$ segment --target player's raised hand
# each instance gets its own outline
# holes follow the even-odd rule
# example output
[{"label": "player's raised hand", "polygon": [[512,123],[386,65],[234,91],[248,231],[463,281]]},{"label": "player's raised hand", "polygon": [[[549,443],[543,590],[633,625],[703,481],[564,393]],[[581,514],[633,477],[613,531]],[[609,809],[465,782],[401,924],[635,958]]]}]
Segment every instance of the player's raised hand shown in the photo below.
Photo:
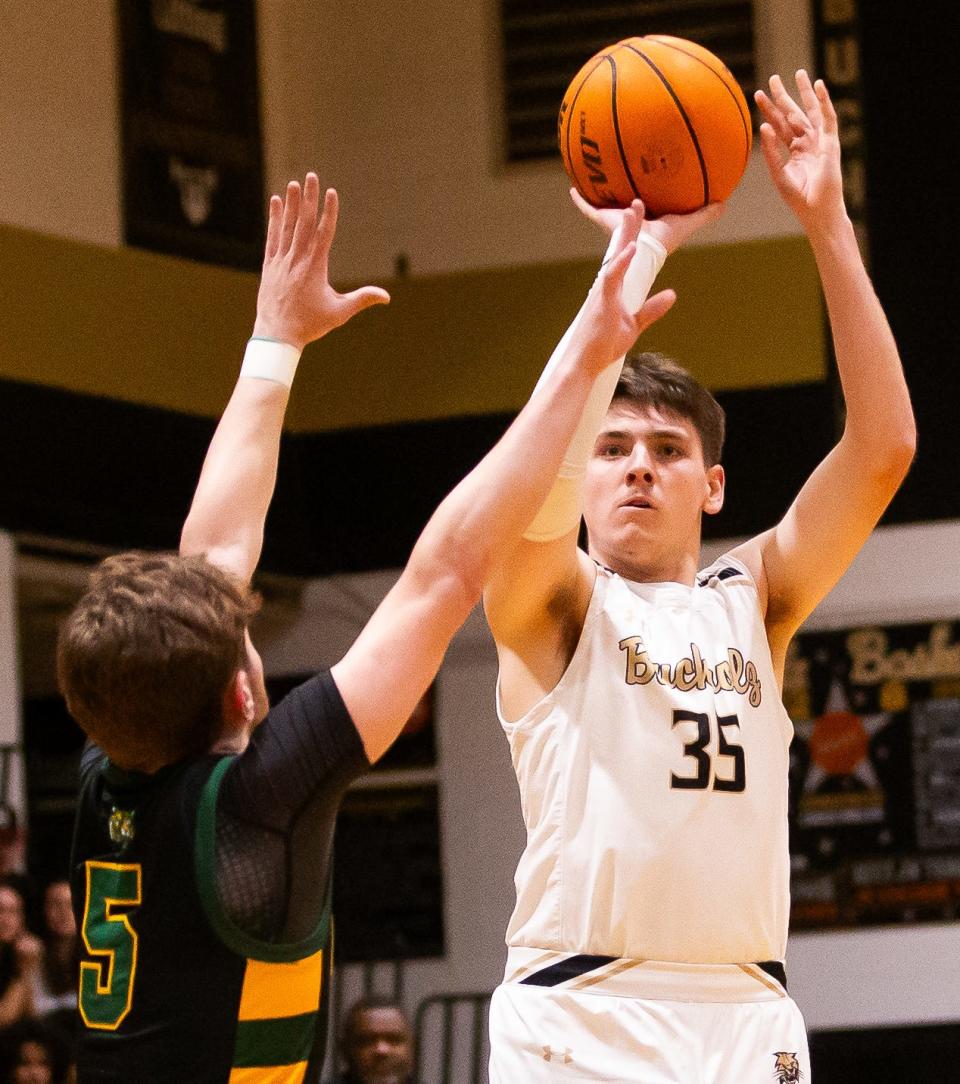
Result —
[{"label": "player's raised hand", "polygon": [[845,216],[837,116],[823,80],[812,83],[807,72],[801,69],[795,75],[799,104],[787,91],[780,76],[775,74],[769,80],[770,94],[758,89],[754,98],[765,120],[760,129],[761,147],[771,177],[781,196],[807,229],[830,224],[838,216]]},{"label": "player's raised hand", "polygon": [[[710,204],[696,211],[682,215],[666,214],[657,219],[644,219],[643,203],[636,199],[631,206],[635,208],[639,206],[642,224],[641,229],[660,241],[668,253],[672,253],[697,231],[717,220],[723,212],[725,204],[719,203]],[[575,187],[570,188],[571,199],[584,216],[599,226],[610,236],[621,223],[626,210],[618,208],[596,208],[585,200]]]},{"label": "player's raised hand", "polygon": [[326,190],[320,212],[319,182],[316,173],[307,173],[303,189],[296,180],[288,183],[284,200],[275,194],[270,201],[267,235],[253,336],[272,338],[300,348],[348,321],[357,313],[371,305],[389,303],[389,295],[381,288],[368,286],[341,295],[329,283],[328,260],[336,230],[339,197],[333,188]]},{"label": "player's raised hand", "polygon": [[639,312],[633,313],[624,303],[622,286],[625,274],[636,252],[637,239],[643,222],[642,206],[638,200],[631,207],[616,213],[620,216],[618,236],[613,249],[592,286],[573,337],[578,343],[584,364],[598,372],[623,356],[633,345],[639,335],[667,312],[677,298],[672,290],[662,291],[646,300]]}]

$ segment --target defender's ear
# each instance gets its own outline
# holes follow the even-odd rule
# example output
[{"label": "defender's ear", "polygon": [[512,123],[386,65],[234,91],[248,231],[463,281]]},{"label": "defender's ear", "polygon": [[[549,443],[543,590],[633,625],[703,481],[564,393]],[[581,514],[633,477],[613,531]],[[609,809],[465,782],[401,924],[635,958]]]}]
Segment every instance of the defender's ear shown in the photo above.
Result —
[{"label": "defender's ear", "polygon": [[229,683],[224,695],[224,719],[234,727],[245,727],[251,724],[255,715],[255,700],[248,674],[245,669],[241,669],[234,676]]},{"label": "defender's ear", "polygon": [[704,513],[710,515],[717,514],[722,508],[724,500],[725,486],[725,474],[724,469],[721,465],[717,464],[707,469],[706,473],[708,490],[703,507]]}]

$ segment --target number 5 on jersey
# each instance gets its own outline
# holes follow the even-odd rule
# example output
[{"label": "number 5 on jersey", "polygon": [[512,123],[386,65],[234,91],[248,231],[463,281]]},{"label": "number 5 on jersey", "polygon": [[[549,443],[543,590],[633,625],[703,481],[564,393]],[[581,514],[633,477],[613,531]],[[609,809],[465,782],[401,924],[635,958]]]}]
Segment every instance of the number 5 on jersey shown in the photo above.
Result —
[{"label": "number 5 on jersey", "polygon": [[138,937],[126,912],[118,913],[117,908],[129,909],[141,903],[141,865],[88,861],[86,865],[86,893],[82,932],[85,947],[95,962],[83,961],[80,966],[79,1007],[82,1018],[88,1028],[115,1031],[131,1009],[138,952]]},{"label": "number 5 on jersey", "polygon": [[680,776],[671,771],[671,789],[707,789],[713,774],[712,790],[739,793],[745,790],[745,757],[743,747],[726,739],[726,729],[735,726],[739,732],[740,725],[738,716],[717,716],[718,746],[717,758],[733,760],[732,777],[723,777],[713,771],[710,756],[707,749],[711,736],[710,718],[707,714],[677,710],[673,712],[672,729],[682,722],[691,722],[697,724],[697,738],[683,745],[683,755],[696,763],[696,775]]}]

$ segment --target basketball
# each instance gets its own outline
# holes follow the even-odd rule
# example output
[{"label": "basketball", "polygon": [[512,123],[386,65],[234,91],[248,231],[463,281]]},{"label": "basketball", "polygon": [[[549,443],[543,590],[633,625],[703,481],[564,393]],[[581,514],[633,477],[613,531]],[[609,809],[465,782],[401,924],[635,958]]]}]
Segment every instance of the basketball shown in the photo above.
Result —
[{"label": "basketball", "polygon": [[735,78],[719,58],[705,48],[682,38],[657,35],[627,38],[595,54],[573,78],[562,101],[558,122],[558,136],[563,163],[574,186],[587,201],[597,207],[626,207],[636,198],[643,200],[648,216],[690,212],[730,196],[748,164],[752,141],[752,126],[746,99]]}]

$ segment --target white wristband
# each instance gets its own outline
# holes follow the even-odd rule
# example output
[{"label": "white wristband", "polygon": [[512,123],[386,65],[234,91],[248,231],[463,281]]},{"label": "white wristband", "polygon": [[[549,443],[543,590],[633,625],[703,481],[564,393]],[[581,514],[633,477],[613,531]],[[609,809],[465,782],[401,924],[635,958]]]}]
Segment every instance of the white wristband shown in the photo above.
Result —
[{"label": "white wristband", "polygon": [[248,340],[239,376],[243,377],[267,380],[279,383],[290,389],[292,385],[301,353],[296,347],[275,340],[255,337]]}]

